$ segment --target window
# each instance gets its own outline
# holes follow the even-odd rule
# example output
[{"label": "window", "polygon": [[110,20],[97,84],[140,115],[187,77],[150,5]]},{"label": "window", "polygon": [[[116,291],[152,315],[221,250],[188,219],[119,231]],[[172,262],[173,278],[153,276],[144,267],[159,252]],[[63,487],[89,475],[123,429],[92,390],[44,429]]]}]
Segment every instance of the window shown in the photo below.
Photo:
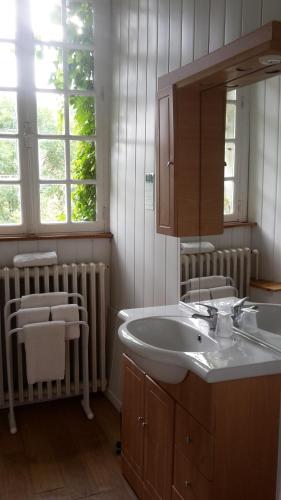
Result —
[{"label": "window", "polygon": [[225,163],[224,186],[224,213],[225,221],[247,221],[247,200],[248,178],[248,162],[249,140],[249,123],[248,92],[246,88],[239,90],[232,90],[227,93],[226,114],[225,141]]},{"label": "window", "polygon": [[105,201],[104,185],[106,181],[105,154],[107,137],[106,108],[107,76],[101,60],[105,56],[106,44],[103,39],[106,28],[102,2],[91,0],[10,0],[1,4],[0,33],[0,62],[2,70],[0,76],[0,233],[21,232],[84,231],[105,229]]}]

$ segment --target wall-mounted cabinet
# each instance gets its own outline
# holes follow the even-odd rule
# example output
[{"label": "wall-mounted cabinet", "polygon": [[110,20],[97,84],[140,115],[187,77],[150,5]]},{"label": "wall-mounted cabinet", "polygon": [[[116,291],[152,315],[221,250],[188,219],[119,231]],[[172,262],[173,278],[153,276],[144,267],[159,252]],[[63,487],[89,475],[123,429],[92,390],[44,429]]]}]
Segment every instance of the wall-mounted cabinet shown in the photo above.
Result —
[{"label": "wall-mounted cabinet", "polygon": [[[161,77],[158,83],[156,143],[157,147],[157,169],[156,186],[157,208],[157,232],[173,236],[193,236],[219,234],[223,232],[224,192],[225,101],[227,88],[243,86],[274,76],[281,71],[281,65],[276,58],[269,56],[279,54],[281,62],[281,23],[274,21],[259,29],[196,61]],[[260,58],[268,55],[268,61]]]}]

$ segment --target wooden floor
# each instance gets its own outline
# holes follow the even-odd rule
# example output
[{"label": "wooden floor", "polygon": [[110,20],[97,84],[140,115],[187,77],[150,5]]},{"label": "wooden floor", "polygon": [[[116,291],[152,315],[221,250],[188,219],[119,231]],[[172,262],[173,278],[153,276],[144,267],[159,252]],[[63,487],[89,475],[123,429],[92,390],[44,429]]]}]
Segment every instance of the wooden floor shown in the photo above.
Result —
[{"label": "wooden floor", "polygon": [[80,499],[95,500],[132,500],[136,498],[122,476],[120,466],[120,458],[115,453],[115,443],[119,438],[119,415],[108,401],[102,396],[98,396],[93,399],[91,405],[96,417],[93,421],[88,421],[83,414],[80,404],[79,399],[75,399],[27,406],[16,409],[18,433],[13,436],[9,434],[6,409],[0,412],[0,500],[76,500]]}]

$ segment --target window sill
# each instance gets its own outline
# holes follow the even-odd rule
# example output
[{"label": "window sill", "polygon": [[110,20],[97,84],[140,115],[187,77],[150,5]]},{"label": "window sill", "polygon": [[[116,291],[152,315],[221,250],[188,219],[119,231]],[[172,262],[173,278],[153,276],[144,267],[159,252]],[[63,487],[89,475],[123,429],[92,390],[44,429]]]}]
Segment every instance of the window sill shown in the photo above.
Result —
[{"label": "window sill", "polygon": [[110,239],[114,236],[109,232],[102,232],[84,233],[80,232],[78,233],[63,233],[41,234],[22,234],[8,235],[0,234],[0,242],[9,241],[21,241],[42,240],[68,239]]},{"label": "window sill", "polygon": [[225,229],[229,228],[242,227],[253,227],[257,226],[257,223],[255,222],[231,222],[225,221],[224,223],[224,227]]}]

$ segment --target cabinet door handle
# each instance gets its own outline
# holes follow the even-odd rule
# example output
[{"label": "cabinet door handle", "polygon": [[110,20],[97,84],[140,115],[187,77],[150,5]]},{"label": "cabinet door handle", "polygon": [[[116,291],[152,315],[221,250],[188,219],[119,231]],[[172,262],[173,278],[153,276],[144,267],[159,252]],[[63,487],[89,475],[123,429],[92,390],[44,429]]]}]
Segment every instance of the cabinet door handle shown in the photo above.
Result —
[{"label": "cabinet door handle", "polygon": [[144,421],[144,417],[140,416],[138,416],[137,419],[138,422],[141,423]]},{"label": "cabinet door handle", "polygon": [[144,427],[148,425],[148,423],[144,421],[143,421],[141,425]]},{"label": "cabinet door handle", "polygon": [[185,488],[190,488],[191,486],[191,481],[187,480],[186,479],[184,485],[185,483]]},{"label": "cabinet door handle", "polygon": [[186,443],[186,445],[189,445],[192,441],[191,436],[189,435],[187,435],[185,439]]},{"label": "cabinet door handle", "polygon": [[174,162],[172,161],[168,161],[167,164],[167,168],[173,167],[174,166]]}]

